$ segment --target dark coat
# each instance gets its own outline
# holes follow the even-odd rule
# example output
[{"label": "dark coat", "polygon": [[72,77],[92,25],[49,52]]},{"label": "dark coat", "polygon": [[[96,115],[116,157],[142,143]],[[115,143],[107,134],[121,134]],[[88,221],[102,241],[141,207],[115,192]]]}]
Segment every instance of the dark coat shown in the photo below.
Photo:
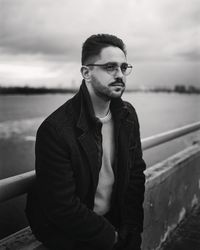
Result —
[{"label": "dark coat", "polygon": [[[140,234],[143,226],[143,215],[144,183],[145,179],[144,174],[145,164],[142,158],[142,154],[138,120],[135,110],[129,103],[122,101],[120,98],[111,100],[111,112],[113,116],[115,127],[115,162],[113,169],[115,177],[115,181],[112,194],[110,214],[106,216],[100,216],[93,212],[94,198],[98,182],[98,177],[101,165],[101,122],[95,117],[90,97],[84,81],[78,93],[53,113],[42,123],[37,132],[36,141],[36,182],[29,192],[27,202],[26,212],[32,229],[37,238],[43,242],[53,241],[58,246],[54,249],[59,249],[58,242],[62,243],[68,250],[81,249],[96,249],[107,250],[112,249],[114,242],[115,234],[115,230],[121,230],[125,228]],[[89,246],[85,248],[80,246]]]}]

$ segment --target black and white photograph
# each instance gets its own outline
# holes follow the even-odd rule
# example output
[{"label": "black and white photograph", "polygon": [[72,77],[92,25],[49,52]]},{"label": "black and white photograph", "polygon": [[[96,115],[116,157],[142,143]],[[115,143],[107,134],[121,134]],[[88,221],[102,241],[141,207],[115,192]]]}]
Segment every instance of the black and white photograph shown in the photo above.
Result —
[{"label": "black and white photograph", "polygon": [[0,250],[174,250],[200,250],[200,4],[198,0],[58,0],[0,0]]}]

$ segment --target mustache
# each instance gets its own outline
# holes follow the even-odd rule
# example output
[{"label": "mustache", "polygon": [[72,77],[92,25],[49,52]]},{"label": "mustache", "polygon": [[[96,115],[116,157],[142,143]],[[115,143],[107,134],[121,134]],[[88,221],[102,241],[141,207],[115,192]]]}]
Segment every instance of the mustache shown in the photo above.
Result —
[{"label": "mustache", "polygon": [[120,85],[121,83],[124,88],[125,86],[125,85],[124,81],[120,78],[117,78],[119,79],[115,79],[117,80],[109,84],[111,86],[115,86],[115,85],[120,83]]}]

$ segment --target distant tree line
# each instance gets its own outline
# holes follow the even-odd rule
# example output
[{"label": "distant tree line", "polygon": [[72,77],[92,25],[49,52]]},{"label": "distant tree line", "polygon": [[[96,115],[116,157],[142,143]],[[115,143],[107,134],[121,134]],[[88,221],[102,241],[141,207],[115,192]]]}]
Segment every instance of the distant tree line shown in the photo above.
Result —
[{"label": "distant tree line", "polygon": [[[200,88],[198,88],[194,86],[176,85],[175,84],[174,88],[160,87],[156,87],[149,90],[152,92],[165,92],[169,93],[174,92],[179,93],[183,94],[181,93],[192,94],[200,94]],[[148,89],[147,91],[149,91]]]},{"label": "distant tree line", "polygon": [[[51,88],[39,87],[37,88],[25,86],[26,87],[8,87],[0,86],[0,95],[9,94],[21,94],[25,95],[42,94],[47,94],[66,93],[73,93],[77,92],[77,89],[69,88]],[[191,94],[200,94],[200,88],[195,87],[195,86],[175,85],[174,88],[162,87],[157,87],[143,90],[141,89],[136,89],[134,90],[128,89],[125,91],[130,92],[135,91],[135,92],[139,91],[148,92],[162,92],[171,93],[171,92]]]},{"label": "distant tree line", "polygon": [[73,89],[67,88],[69,89],[61,88],[51,88],[39,87],[37,88],[25,86],[26,87],[8,87],[0,86],[0,95],[7,94],[22,94],[26,95],[39,94],[48,94],[65,93],[72,93],[77,92],[77,89]]},{"label": "distant tree line", "polygon": [[174,91],[180,93],[190,93],[188,94],[198,93],[199,95],[200,91],[200,88],[198,88],[194,86],[190,86],[186,87],[185,85],[177,85],[174,87]]}]

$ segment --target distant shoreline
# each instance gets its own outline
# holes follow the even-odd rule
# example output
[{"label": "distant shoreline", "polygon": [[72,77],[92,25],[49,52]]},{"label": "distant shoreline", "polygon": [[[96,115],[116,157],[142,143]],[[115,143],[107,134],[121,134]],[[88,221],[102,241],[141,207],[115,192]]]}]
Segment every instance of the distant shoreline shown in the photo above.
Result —
[{"label": "distant shoreline", "polygon": [[0,95],[18,95],[16,94],[25,95],[30,95],[47,94],[54,94],[75,93],[79,90],[78,89],[66,88],[68,89],[60,88],[48,88],[42,87],[38,88],[30,87],[4,87],[0,86]]},{"label": "distant shoreline", "polygon": [[[42,94],[40,95],[47,94],[59,94],[74,93],[78,92],[78,88],[49,88],[41,87],[37,88],[31,87],[24,86],[26,87],[6,87],[0,86],[0,95],[35,95]],[[126,92],[142,92],[149,93],[147,92],[162,93],[170,93],[189,94],[200,94],[200,88],[198,88],[194,86],[189,86],[187,87],[183,85],[176,85],[173,89],[165,87],[159,87],[143,89],[137,88],[139,89],[126,89]]]}]

